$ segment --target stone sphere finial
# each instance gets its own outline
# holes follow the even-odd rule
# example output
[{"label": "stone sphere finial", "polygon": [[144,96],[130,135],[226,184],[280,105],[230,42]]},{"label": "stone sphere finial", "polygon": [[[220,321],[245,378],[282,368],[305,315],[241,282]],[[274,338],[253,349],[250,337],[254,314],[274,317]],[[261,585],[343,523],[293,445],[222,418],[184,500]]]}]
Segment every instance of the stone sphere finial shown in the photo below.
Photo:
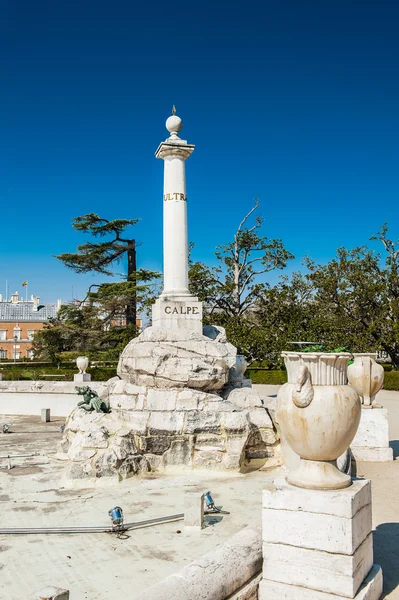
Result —
[{"label": "stone sphere finial", "polygon": [[172,115],[167,119],[166,123],[166,127],[169,132],[171,136],[176,137],[178,133],[182,128],[183,124],[182,119],[176,115],[176,109],[174,105],[173,104],[172,111]]}]

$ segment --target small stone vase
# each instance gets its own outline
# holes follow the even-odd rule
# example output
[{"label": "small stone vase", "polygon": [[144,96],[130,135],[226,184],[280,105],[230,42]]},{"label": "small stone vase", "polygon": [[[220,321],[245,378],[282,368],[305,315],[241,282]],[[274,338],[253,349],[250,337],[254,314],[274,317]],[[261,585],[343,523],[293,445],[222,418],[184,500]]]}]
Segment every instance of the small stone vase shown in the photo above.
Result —
[{"label": "small stone vase", "polygon": [[282,433],[290,447],[300,456],[299,467],[287,474],[287,481],[296,486],[311,489],[331,490],[345,488],[351,484],[351,477],[337,469],[337,460],[350,445],[356,433],[360,421],[361,405],[358,393],[347,383],[347,363],[351,355],[347,353],[318,353],[282,352],[287,370],[288,382],[281,387],[277,395],[276,414]]},{"label": "small stone vase", "polygon": [[247,368],[248,363],[244,355],[237,355],[236,358],[236,363],[235,367],[237,372],[243,377]]},{"label": "small stone vase", "polygon": [[384,380],[384,370],[382,366],[375,361],[377,353],[353,353],[354,360],[353,364],[349,365],[348,370],[348,379],[351,386],[356,390],[360,397],[362,404],[369,407],[375,403],[375,396],[382,388]]},{"label": "small stone vase", "polygon": [[81,356],[76,359],[76,363],[80,374],[85,374],[89,364],[89,360],[88,357],[82,356]]}]

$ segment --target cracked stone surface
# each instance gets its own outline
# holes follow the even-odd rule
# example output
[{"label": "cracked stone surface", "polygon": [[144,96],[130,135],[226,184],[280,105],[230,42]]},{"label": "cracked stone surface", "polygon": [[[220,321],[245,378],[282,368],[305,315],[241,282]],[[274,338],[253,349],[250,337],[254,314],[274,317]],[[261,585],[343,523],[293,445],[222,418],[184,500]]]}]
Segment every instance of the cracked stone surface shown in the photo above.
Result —
[{"label": "cracked stone surface", "polygon": [[107,388],[111,414],[88,413],[81,409],[75,409],[68,418],[61,447],[68,464],[66,470],[67,479],[110,478],[117,480],[155,470],[167,470],[179,468],[244,471],[266,465],[273,466],[280,463],[279,438],[269,413],[249,381],[236,369],[237,349],[228,343],[224,329],[219,327],[206,326],[203,335],[185,331],[172,331],[149,327],[127,345],[121,355],[118,367],[118,376],[108,381]]},{"label": "cracked stone surface", "polygon": [[220,390],[229,381],[229,370],[235,368],[237,349],[227,342],[224,331],[219,328],[210,328],[206,329],[212,337],[185,331],[164,330],[153,327],[147,327],[140,335],[129,342],[121,354],[117,371],[120,378],[134,384],[164,389],[175,388],[189,388],[210,391]]},{"label": "cracked stone surface", "polygon": [[[132,410],[126,408],[125,387],[132,384],[125,382],[117,383],[120,394],[111,394],[112,413],[88,413],[77,407],[68,418],[60,449],[69,461],[66,476],[73,479],[86,478],[112,477],[117,480],[153,470],[164,470],[170,467],[243,470],[268,463],[275,465],[279,460],[279,438],[269,414],[258,398],[258,406],[250,406],[250,410],[244,410],[229,401],[229,395],[224,398],[218,395],[192,390],[148,390],[136,389],[136,396],[142,396],[140,402],[141,410],[136,410],[137,404],[132,393],[131,398]],[[253,399],[252,391],[249,387],[249,405]]]}]

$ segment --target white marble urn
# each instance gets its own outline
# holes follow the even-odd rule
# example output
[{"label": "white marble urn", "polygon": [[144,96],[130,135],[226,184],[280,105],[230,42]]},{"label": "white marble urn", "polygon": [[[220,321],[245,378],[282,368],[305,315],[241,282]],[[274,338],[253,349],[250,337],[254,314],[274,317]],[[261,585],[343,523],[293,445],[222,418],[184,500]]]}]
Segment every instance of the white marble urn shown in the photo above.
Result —
[{"label": "white marble urn", "polygon": [[376,394],[381,390],[384,380],[384,370],[382,366],[375,361],[377,353],[353,353],[354,361],[348,368],[348,379],[351,386],[356,390],[360,397],[362,403],[366,406],[371,406],[376,403],[375,398]]},{"label": "white marble urn", "polygon": [[77,357],[76,362],[80,374],[86,374],[86,368],[87,370],[89,364],[89,360],[88,357],[84,356],[79,356],[81,357]]},{"label": "white marble urn", "polygon": [[361,405],[358,393],[348,384],[347,377],[348,360],[352,355],[348,353],[316,353],[282,352],[287,370],[288,382],[281,387],[277,395],[276,414],[282,433],[290,447],[300,456],[299,467],[287,474],[287,482],[302,488],[330,490],[345,488],[351,484],[351,477],[337,469],[337,460],[350,445],[356,433],[360,421]]}]

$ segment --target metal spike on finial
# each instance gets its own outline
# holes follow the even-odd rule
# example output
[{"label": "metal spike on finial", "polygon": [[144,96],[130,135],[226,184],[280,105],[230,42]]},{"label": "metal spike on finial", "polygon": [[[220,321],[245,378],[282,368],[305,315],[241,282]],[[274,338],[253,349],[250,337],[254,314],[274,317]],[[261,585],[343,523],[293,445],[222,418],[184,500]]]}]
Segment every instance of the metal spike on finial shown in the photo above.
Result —
[{"label": "metal spike on finial", "polygon": [[176,108],[174,104],[172,107],[172,114],[175,115],[176,113]]}]

